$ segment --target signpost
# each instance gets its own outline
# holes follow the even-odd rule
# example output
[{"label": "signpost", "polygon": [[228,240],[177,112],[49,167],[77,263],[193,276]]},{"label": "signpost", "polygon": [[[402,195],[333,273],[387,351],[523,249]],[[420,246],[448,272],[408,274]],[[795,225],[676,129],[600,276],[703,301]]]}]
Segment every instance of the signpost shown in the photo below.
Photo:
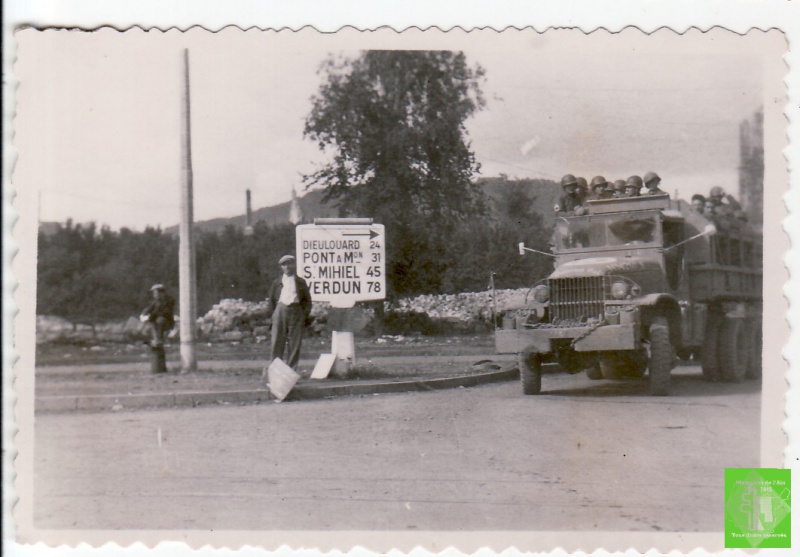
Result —
[{"label": "signpost", "polygon": [[[333,308],[341,308],[346,311],[360,301],[383,300],[386,292],[385,233],[383,224],[375,224],[368,218],[338,219],[337,218],[315,219],[314,224],[296,226],[296,249],[299,275],[307,281],[312,301],[329,302]],[[314,371],[313,378],[326,378],[332,364],[337,373],[345,373],[355,361],[353,331],[334,331],[332,341],[332,358],[323,354]]]},{"label": "signpost", "polygon": [[372,224],[372,219],[315,219],[314,224],[299,225],[296,232],[298,275],[307,280],[312,300],[328,302],[335,308],[351,308],[357,301],[385,300],[386,284],[385,261],[385,240],[384,225]]}]

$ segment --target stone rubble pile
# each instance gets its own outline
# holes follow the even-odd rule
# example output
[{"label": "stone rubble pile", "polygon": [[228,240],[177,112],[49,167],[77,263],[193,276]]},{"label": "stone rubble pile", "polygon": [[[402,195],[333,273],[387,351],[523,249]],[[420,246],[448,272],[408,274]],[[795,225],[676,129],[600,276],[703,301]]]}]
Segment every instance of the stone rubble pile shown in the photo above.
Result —
[{"label": "stone rubble pile", "polygon": [[[495,311],[500,315],[527,307],[531,288],[496,290],[494,300],[491,291],[438,295],[422,295],[384,304],[386,334],[426,334],[475,332],[492,328],[492,316]],[[263,342],[270,337],[270,310],[268,301],[251,302],[239,299],[223,299],[198,320],[198,330],[201,340],[241,341],[247,339]],[[68,341],[111,341],[126,342],[146,338],[146,325],[134,316],[126,320],[92,325],[74,324],[67,320],[52,316],[37,316],[37,342]],[[328,320],[329,303],[314,302],[312,306],[312,333],[322,333]],[[373,319],[375,312],[370,308],[364,308],[364,314]],[[178,334],[178,320],[176,315],[176,326],[170,336],[175,339]]]}]

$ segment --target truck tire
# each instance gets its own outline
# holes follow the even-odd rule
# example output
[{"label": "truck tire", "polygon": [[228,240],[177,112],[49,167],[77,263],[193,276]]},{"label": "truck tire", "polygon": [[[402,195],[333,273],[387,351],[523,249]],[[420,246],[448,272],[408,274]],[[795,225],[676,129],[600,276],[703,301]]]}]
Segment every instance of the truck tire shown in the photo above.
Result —
[{"label": "truck tire", "polygon": [[749,362],[750,345],[743,318],[726,316],[723,320],[720,328],[718,350],[719,371],[723,380],[729,382],[740,382],[744,380]]},{"label": "truck tire", "polygon": [[762,376],[762,342],[763,342],[761,321],[760,318],[754,321],[753,325],[750,327],[749,336],[748,364],[746,370],[746,379],[755,380],[760,380]]},{"label": "truck tire", "polygon": [[604,378],[608,379],[617,380],[623,377],[632,377],[639,378],[643,377],[646,371],[648,360],[646,350],[642,350],[611,352],[607,352],[602,355],[600,361],[600,367]]},{"label": "truck tire", "polygon": [[531,350],[527,350],[519,353],[518,358],[521,383],[524,395],[533,395],[541,393],[541,355]]},{"label": "truck tire", "polygon": [[718,349],[720,328],[722,316],[715,312],[709,312],[706,325],[701,357],[702,372],[705,379],[712,382],[720,381],[721,377],[718,356]]},{"label": "truck tire", "polygon": [[650,358],[649,362],[650,380],[650,391],[653,396],[665,396],[669,394],[671,371],[673,367],[675,355],[670,339],[669,323],[665,317],[659,316],[654,319],[649,328]]},{"label": "truck tire", "polygon": [[622,367],[621,362],[616,353],[611,352],[602,355],[599,362],[601,372],[604,379],[611,380],[620,380],[622,377]]},{"label": "truck tire", "polygon": [[599,363],[595,363],[594,365],[586,369],[587,377],[592,380],[600,380],[604,378],[604,376],[600,367]]}]

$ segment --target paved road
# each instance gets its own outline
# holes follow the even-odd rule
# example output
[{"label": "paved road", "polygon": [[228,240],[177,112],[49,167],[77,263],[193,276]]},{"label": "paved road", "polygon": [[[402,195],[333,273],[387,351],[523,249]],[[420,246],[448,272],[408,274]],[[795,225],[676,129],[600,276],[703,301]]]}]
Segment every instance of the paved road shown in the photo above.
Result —
[{"label": "paved road", "polygon": [[36,526],[43,528],[271,530],[381,529],[392,530],[559,530],[718,531],[722,529],[723,468],[758,466],[760,395],[757,383],[706,385],[695,368],[678,368],[673,397],[657,398],[646,396],[646,381],[589,381],[585,376],[549,375],[542,380],[546,395],[523,397],[517,382],[448,391],[248,406],[40,416],[36,417],[36,441],[34,501]]}]

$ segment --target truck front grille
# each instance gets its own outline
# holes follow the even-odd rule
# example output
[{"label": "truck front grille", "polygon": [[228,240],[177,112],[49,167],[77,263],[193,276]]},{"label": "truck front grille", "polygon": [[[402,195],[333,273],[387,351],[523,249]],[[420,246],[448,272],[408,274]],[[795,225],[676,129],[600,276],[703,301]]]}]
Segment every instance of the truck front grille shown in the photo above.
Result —
[{"label": "truck front grille", "polygon": [[564,321],[585,321],[590,318],[602,318],[604,311],[604,284],[602,275],[597,277],[563,278],[549,280],[551,322]]}]

